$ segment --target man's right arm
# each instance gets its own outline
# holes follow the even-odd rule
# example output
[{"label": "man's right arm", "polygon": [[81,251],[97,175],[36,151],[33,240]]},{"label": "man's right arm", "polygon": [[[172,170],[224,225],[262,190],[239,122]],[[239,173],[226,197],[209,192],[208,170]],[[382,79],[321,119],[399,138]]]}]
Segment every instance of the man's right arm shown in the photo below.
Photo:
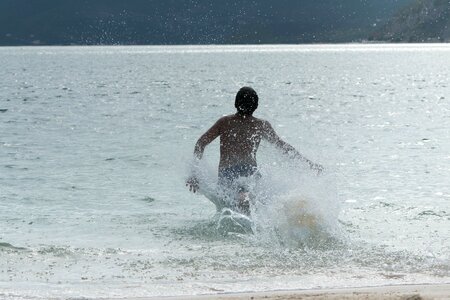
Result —
[{"label": "man's right arm", "polygon": [[264,121],[263,130],[263,137],[271,143],[281,150],[287,155],[292,158],[300,159],[300,160],[309,164],[309,166],[312,170],[316,170],[320,173],[323,169],[321,165],[313,162],[305,157],[292,146],[280,138],[271,125],[268,121]]}]

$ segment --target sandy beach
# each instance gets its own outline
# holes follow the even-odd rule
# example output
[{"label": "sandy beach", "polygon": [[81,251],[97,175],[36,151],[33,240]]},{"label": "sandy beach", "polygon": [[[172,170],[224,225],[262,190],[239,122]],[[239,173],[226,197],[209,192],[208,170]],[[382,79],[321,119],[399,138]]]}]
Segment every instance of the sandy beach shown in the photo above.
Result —
[{"label": "sandy beach", "polygon": [[311,290],[276,291],[268,292],[246,293],[221,294],[213,295],[188,296],[176,297],[134,298],[128,300],[147,300],[160,299],[175,300],[200,299],[225,300],[236,300],[251,299],[251,300],[262,299],[270,300],[291,299],[366,299],[370,300],[375,299],[400,299],[409,300],[432,299],[450,299],[450,284],[444,284],[436,285],[404,285],[373,287],[355,288],[337,289]]}]

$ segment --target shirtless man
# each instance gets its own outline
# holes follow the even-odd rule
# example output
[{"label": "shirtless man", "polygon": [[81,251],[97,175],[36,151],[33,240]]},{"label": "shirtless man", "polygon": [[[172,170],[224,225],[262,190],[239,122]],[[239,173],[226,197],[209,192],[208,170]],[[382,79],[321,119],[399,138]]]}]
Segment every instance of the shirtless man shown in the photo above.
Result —
[{"label": "shirtless man", "polygon": [[[273,144],[278,148],[291,157],[299,159],[309,164],[310,168],[320,173],[323,169],[321,165],[314,163],[300,154],[296,149],[281,139],[276,133],[269,122],[252,116],[258,105],[258,95],[251,87],[243,87],[238,92],[235,99],[235,106],[238,113],[220,118],[215,124],[200,137],[195,146],[194,154],[197,159],[202,158],[205,147],[215,139],[220,136],[219,184],[223,185],[230,186],[234,180],[240,177],[249,177],[257,173],[257,169],[256,154],[261,140],[266,140]],[[190,190],[195,193],[199,189],[199,184],[196,176],[191,176],[186,183]],[[244,211],[248,211],[248,203],[239,203],[238,206]]]}]

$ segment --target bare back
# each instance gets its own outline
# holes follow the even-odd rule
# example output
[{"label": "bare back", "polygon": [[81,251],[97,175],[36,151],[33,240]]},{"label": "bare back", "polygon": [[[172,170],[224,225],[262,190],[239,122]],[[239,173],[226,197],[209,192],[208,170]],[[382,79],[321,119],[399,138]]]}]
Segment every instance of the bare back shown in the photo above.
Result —
[{"label": "bare back", "polygon": [[219,169],[223,169],[243,164],[257,167],[256,154],[261,140],[265,139],[273,143],[283,143],[276,134],[269,122],[254,117],[250,115],[233,114],[219,119],[206,133],[201,136],[196,145],[195,152],[198,158],[201,158],[205,147],[216,138],[220,136],[220,158]]},{"label": "bare back", "polygon": [[252,116],[231,115],[221,119],[219,128],[220,132],[220,157],[219,170],[241,164],[245,164],[253,166],[257,166],[256,155],[260,142],[264,135],[264,127],[265,121],[259,119]]},{"label": "bare back", "polygon": [[195,154],[199,159],[202,157],[205,147],[216,138],[220,136],[220,156],[219,171],[227,168],[244,164],[257,167],[256,155],[259,145],[262,139],[266,140],[284,151],[307,162],[311,165],[314,164],[304,157],[295,149],[290,145],[282,140],[276,133],[269,122],[254,117],[250,115],[245,115],[235,114],[220,118],[207,132],[203,134],[197,142],[195,148]]}]

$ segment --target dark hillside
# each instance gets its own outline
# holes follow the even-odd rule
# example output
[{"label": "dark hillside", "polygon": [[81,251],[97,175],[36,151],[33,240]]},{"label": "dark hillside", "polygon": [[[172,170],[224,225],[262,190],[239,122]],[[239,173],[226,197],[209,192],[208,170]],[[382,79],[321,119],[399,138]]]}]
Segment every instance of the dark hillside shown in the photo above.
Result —
[{"label": "dark hillside", "polygon": [[418,0],[404,9],[394,17],[384,26],[380,30],[373,33],[370,39],[382,41],[405,42],[450,42],[450,0]]},{"label": "dark hillside", "polygon": [[18,0],[0,0],[0,45],[31,45],[35,44],[52,45],[85,44],[221,44],[244,43],[248,44],[269,43],[311,43],[350,42],[366,38],[374,27],[385,23],[396,12],[413,0],[350,0],[346,1],[322,0],[262,0],[258,1],[240,0],[223,1],[205,0]]}]

